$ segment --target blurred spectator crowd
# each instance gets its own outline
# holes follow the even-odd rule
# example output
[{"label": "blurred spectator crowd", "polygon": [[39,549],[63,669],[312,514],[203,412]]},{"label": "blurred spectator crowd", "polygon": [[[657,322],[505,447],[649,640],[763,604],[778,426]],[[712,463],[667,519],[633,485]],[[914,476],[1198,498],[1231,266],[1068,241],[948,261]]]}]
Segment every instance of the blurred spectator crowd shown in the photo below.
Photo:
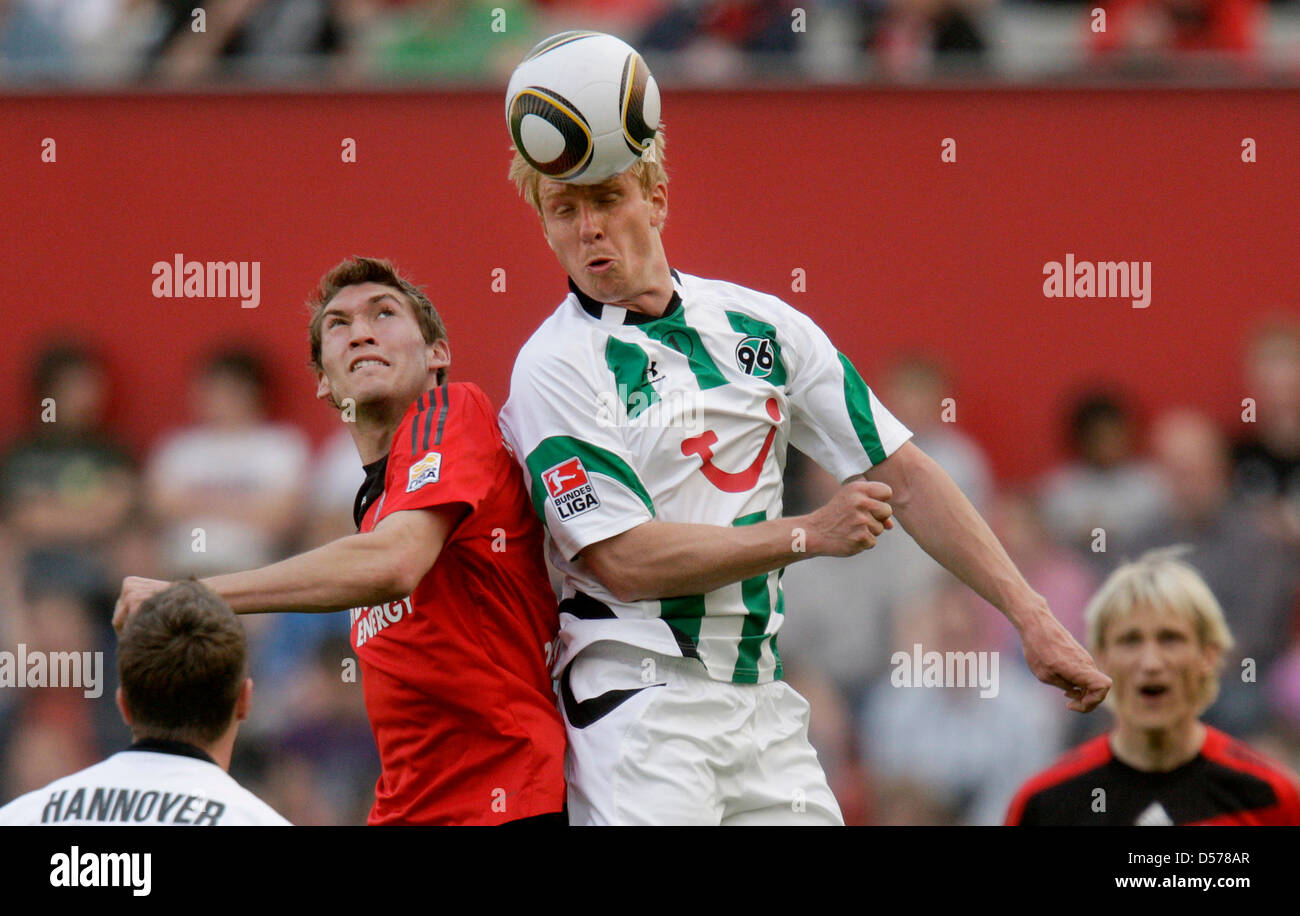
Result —
[{"label": "blurred spectator crowd", "polygon": [[[1102,384],[1082,389],[1064,412],[1061,431],[1073,457],[1029,486],[997,486],[979,444],[944,418],[944,402],[956,389],[940,363],[925,357],[904,358],[874,382],[882,401],[914,432],[914,441],[944,467],[986,518],[1027,580],[1080,642],[1086,645],[1083,610],[1097,587],[1119,564],[1155,547],[1181,545],[1222,606],[1237,645],[1222,667],[1220,695],[1203,720],[1250,742],[1300,773],[1300,322],[1281,320],[1259,327],[1247,347],[1243,379],[1251,400],[1230,426],[1194,406],[1161,406],[1146,421],[1121,388]],[[1114,726],[1109,710],[1082,716],[1067,710],[1061,693],[1038,684],[1024,663],[1017,634],[1003,616],[935,563],[900,527],[882,537],[874,548],[850,559],[815,558],[787,567],[783,580],[788,615],[778,640],[788,679],[812,704],[811,736],[851,824],[999,824],[1017,787],[1074,744]],[[894,686],[891,658],[919,644],[926,652],[999,652],[999,695],[981,698],[979,687],[931,689]],[[787,515],[810,510],[828,499],[837,484],[819,468],[792,451],[787,473]]]},{"label": "blurred spectator crowd", "polygon": [[[31,370],[30,430],[0,447],[0,650],[104,651],[105,684],[98,700],[76,688],[0,689],[0,803],[89,764],[130,741],[113,704],[116,659],[110,619],[119,584],[126,574],[171,579],[258,566],[355,531],[350,510],[363,473],[345,429],[314,450],[299,428],[267,419],[267,370],[257,355],[239,350],[215,351],[194,373],[189,422],[165,432],[142,454],[116,439],[108,422],[112,369],[88,347],[65,342],[42,351]],[[1242,374],[1251,400],[1230,426],[1194,406],[1136,405],[1114,385],[1090,385],[1062,410],[1061,434],[1073,457],[1029,485],[999,485],[979,444],[944,413],[957,385],[939,361],[924,355],[903,358],[871,379],[876,392],[985,515],[1023,574],[1082,643],[1084,605],[1110,569],[1152,547],[1182,543],[1223,606],[1237,645],[1223,670],[1222,690],[1205,719],[1300,769],[1300,323],[1281,319],[1259,326],[1246,345]],[[998,613],[949,576],[898,527],[852,559],[811,559],[788,567],[783,577],[788,614],[778,642],[789,680],[813,703],[812,736],[849,823],[903,824],[998,823],[1016,786],[1074,743],[1111,726],[1110,713],[1070,714],[1060,693],[1038,684],[1025,668],[1016,633]],[[246,616],[255,685],[254,710],[237,743],[232,773],[296,824],[364,823],[379,768],[348,640],[347,614]],[[913,689],[890,684],[891,657],[918,644],[933,652],[999,652],[999,688],[996,697],[980,697],[978,688]],[[837,484],[793,451],[787,469],[787,515],[823,504]]]},{"label": "blurred spectator crowd", "polygon": [[1106,0],[1095,4],[1072,0],[506,0],[109,0],[0,0],[0,85],[85,84],[286,84],[333,87],[417,82],[501,84],[532,44],[547,35],[570,28],[592,28],[620,35],[640,50],[665,84],[736,85],[761,82],[907,81],[940,78],[1042,79],[1117,75],[1123,78],[1295,79],[1300,73],[1300,0]]},{"label": "blurred spectator crowd", "polygon": [[[75,687],[0,690],[0,799],[6,800],[93,763],[131,742],[114,704],[116,656],[110,621],[118,589],[125,575],[172,579],[251,568],[355,531],[351,504],[363,476],[352,439],[344,429],[315,455],[301,430],[266,419],[266,368],[254,354],[235,350],[214,353],[192,381],[192,424],[168,431],[141,461],[106,428],[110,371],[91,350],[73,344],[50,347],[36,361],[31,381],[39,420],[28,434],[6,446],[0,461],[0,645],[6,651],[103,651],[105,683],[97,700]],[[232,773],[296,824],[364,823],[380,769],[348,637],[346,613],[253,615],[242,618],[250,643],[255,710],[236,743]]]}]

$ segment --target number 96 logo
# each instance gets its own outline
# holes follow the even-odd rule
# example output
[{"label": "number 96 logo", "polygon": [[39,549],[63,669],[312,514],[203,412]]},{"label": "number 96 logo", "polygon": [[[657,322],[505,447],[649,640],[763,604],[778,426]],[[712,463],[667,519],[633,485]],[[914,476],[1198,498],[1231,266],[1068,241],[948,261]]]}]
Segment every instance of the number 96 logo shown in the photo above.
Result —
[{"label": "number 96 logo", "polygon": [[739,369],[747,375],[759,378],[766,378],[771,372],[775,362],[775,358],[771,340],[765,337],[747,337],[738,344],[736,351],[736,358]]}]

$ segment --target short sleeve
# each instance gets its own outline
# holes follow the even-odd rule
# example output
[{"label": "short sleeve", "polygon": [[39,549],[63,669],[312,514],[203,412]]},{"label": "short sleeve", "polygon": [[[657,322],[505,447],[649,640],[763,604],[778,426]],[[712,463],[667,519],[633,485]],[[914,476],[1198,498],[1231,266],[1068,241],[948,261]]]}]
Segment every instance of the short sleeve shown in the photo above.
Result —
[{"label": "short sleeve", "polygon": [[787,387],[792,409],[791,444],[806,454],[842,482],[883,461],[911,437],[912,433],[884,407],[849,360],[837,351],[825,333],[806,316],[791,308],[789,329],[794,349],[793,367]]},{"label": "short sleeve", "polygon": [[454,385],[443,385],[422,394],[399,424],[390,449],[385,478],[384,501],[375,522],[397,511],[434,508],[455,503],[467,504],[472,512],[484,501],[493,484],[502,447],[500,433],[484,394],[473,384],[459,383]]},{"label": "short sleeve", "polygon": [[512,377],[511,394],[500,416],[502,432],[524,472],[533,506],[564,556],[571,559],[587,546],[626,531],[655,517],[653,502],[636,469],[635,462],[616,424],[601,421],[609,413],[581,369],[555,357],[538,357],[530,345],[521,352]]}]

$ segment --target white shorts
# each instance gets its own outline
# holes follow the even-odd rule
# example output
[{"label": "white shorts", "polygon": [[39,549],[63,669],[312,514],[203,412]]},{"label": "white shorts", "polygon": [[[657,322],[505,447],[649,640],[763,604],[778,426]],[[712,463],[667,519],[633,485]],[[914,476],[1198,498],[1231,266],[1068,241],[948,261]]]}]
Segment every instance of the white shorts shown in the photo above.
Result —
[{"label": "white shorts", "polygon": [[621,644],[602,641],[583,650],[564,671],[559,682],[568,740],[566,771],[570,823],[577,825],[843,825],[842,815],[808,738],[809,704],[783,680],[757,685],[736,684],[710,679],[698,660],[668,656]]}]

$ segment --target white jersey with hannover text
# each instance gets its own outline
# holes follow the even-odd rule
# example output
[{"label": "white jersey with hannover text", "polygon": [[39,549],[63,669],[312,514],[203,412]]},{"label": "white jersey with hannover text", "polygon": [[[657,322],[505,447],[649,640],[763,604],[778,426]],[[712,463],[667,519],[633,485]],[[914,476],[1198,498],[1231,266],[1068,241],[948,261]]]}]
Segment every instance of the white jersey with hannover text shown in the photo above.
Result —
[{"label": "white jersey with hannover text", "polygon": [[0,809],[0,826],[79,825],[153,826],[166,825],[209,826],[291,826],[290,822],[242,786],[213,761],[179,753],[131,749],[113,755],[99,763],[21,796]]}]

